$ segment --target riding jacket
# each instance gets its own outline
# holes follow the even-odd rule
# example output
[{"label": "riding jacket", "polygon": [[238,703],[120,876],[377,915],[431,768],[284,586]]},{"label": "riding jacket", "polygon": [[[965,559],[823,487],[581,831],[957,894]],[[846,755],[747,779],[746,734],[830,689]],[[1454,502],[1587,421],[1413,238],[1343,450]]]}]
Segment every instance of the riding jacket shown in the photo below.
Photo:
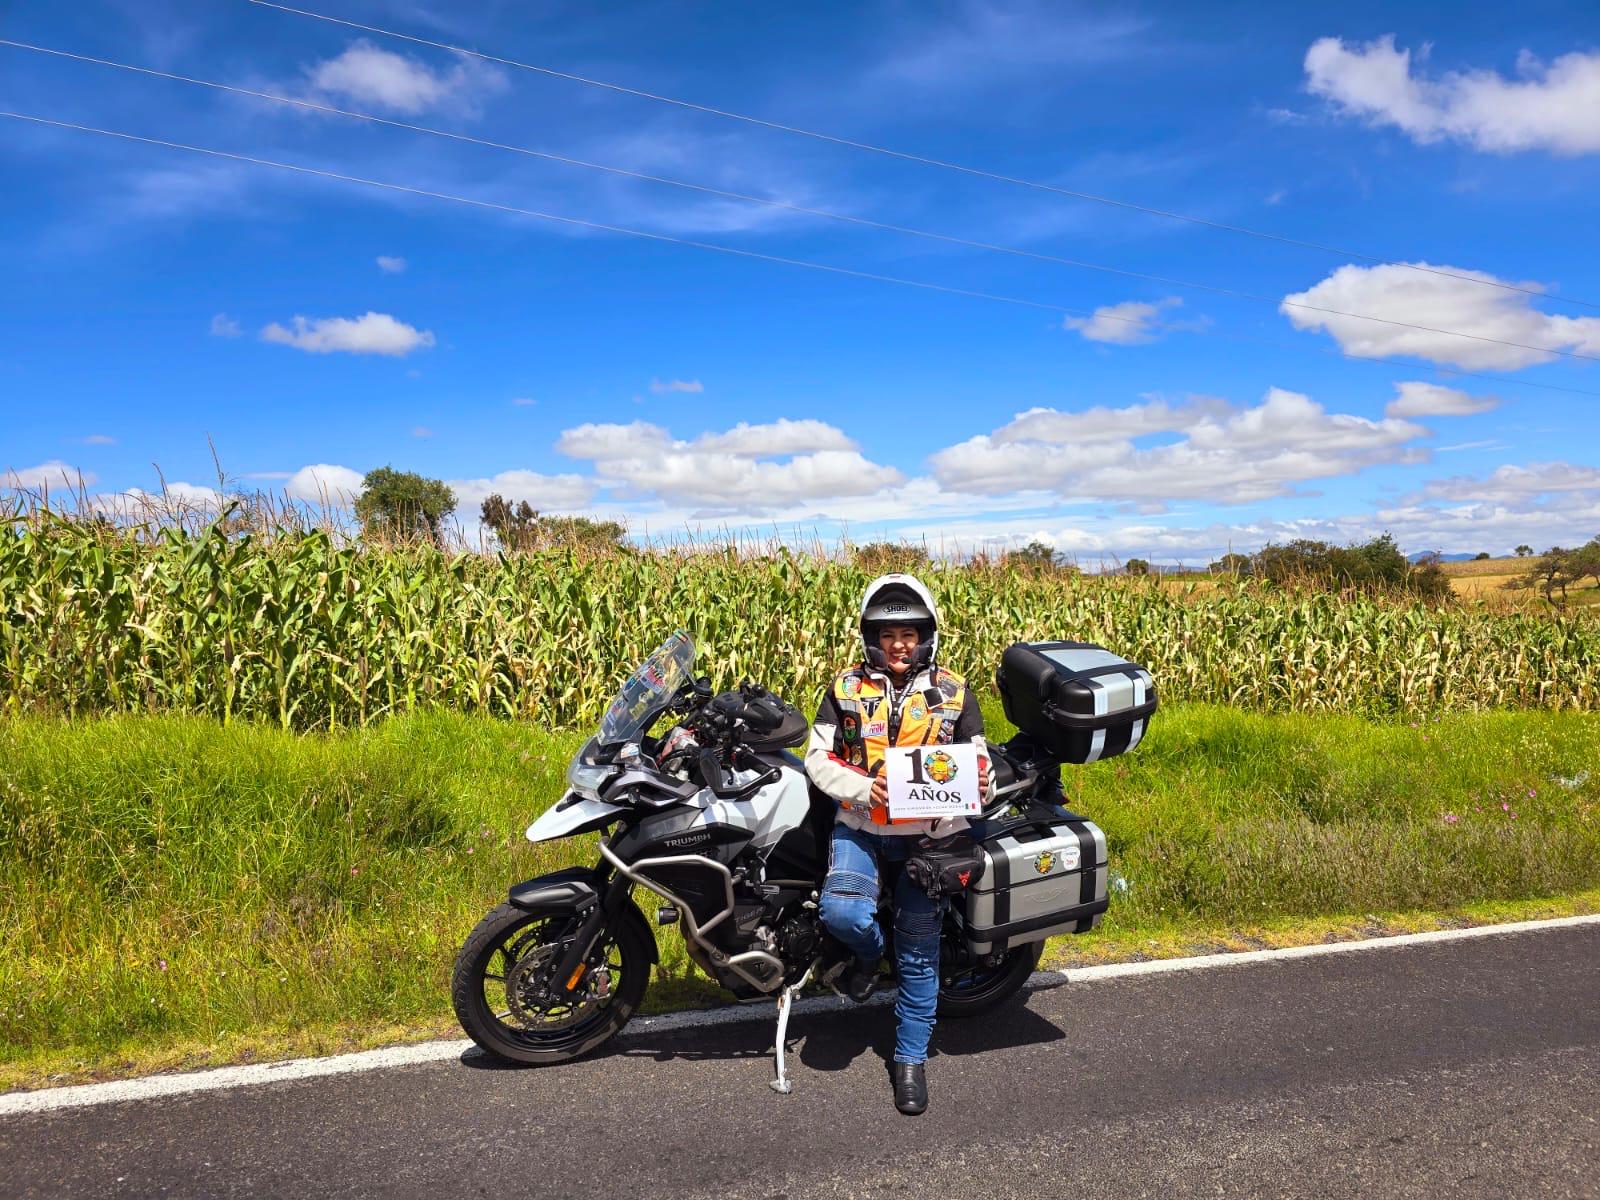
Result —
[{"label": "riding jacket", "polygon": [[836,821],[879,834],[943,837],[968,827],[964,818],[890,820],[885,805],[873,806],[870,798],[873,778],[882,772],[888,747],[972,742],[993,787],[980,707],[961,678],[939,666],[919,671],[898,688],[889,674],[863,664],[837,675],[821,704],[812,727],[805,759],[806,774],[812,783],[841,803]]}]

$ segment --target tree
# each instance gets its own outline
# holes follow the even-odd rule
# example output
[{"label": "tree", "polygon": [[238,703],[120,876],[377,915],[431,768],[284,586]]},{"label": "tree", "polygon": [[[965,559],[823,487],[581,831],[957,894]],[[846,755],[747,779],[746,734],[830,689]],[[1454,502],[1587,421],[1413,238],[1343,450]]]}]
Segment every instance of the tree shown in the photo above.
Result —
[{"label": "tree", "polygon": [[[1510,581],[1505,586],[1509,588],[1541,587],[1548,602],[1564,606],[1567,600],[1567,588],[1581,577],[1574,573],[1576,568],[1575,552],[1558,546],[1549,549],[1537,558],[1524,575]],[[1561,599],[1555,598],[1558,591]]]},{"label": "tree", "polygon": [[1597,536],[1571,553],[1569,567],[1574,575],[1574,582],[1585,577],[1593,577],[1597,587],[1600,587],[1600,536]]},{"label": "tree", "polygon": [[591,551],[626,550],[624,526],[616,522],[595,520],[579,516],[543,516],[526,501],[508,502],[498,494],[491,494],[480,505],[480,519],[494,534],[503,550],[510,552],[569,546],[575,546]]},{"label": "tree", "polygon": [[1532,547],[1526,544],[1522,544],[1515,547],[1514,552],[1515,556],[1519,557],[1528,557],[1532,556],[1534,552]]},{"label": "tree", "polygon": [[1437,555],[1428,555],[1415,564],[1408,562],[1389,533],[1369,540],[1340,547],[1308,539],[1297,539],[1285,544],[1268,544],[1253,558],[1254,573],[1279,586],[1294,584],[1327,588],[1355,588],[1370,592],[1409,594],[1439,601],[1454,594]]},{"label": "tree", "polygon": [[1061,563],[1053,547],[1038,541],[1032,541],[1022,548],[1006,551],[1002,557],[1003,566],[1036,571],[1054,571]]},{"label": "tree", "polygon": [[1219,560],[1208,565],[1210,572],[1216,574],[1250,574],[1254,568],[1250,556],[1231,552],[1226,554]]},{"label": "tree", "polygon": [[1148,560],[1140,558],[1130,558],[1124,562],[1124,573],[1128,575],[1147,575],[1151,573],[1151,566]]},{"label": "tree", "polygon": [[399,472],[388,465],[367,473],[363,480],[363,489],[355,504],[355,512],[366,533],[403,540],[418,537],[425,537],[436,545],[442,544],[443,522],[454,510],[457,501],[454,492],[442,481],[426,478],[413,472]]},{"label": "tree", "polygon": [[503,549],[510,551],[522,548],[531,542],[538,519],[538,514],[526,500],[513,504],[497,493],[487,497],[480,505],[480,521],[491,530]]},{"label": "tree", "polygon": [[1474,557],[1474,561],[1485,561],[1491,558],[1490,552],[1479,552]]}]

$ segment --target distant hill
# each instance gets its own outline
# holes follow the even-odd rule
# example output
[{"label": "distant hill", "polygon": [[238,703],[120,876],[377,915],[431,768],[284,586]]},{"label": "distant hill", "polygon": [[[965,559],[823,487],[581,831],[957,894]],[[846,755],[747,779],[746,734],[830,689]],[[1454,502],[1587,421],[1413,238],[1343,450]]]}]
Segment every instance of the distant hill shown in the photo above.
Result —
[{"label": "distant hill", "polygon": [[[1439,554],[1439,562],[1456,562],[1471,561],[1475,559],[1476,555],[1472,553],[1455,553],[1451,554]],[[1431,552],[1413,552],[1406,556],[1408,562],[1415,563],[1429,556]]]}]

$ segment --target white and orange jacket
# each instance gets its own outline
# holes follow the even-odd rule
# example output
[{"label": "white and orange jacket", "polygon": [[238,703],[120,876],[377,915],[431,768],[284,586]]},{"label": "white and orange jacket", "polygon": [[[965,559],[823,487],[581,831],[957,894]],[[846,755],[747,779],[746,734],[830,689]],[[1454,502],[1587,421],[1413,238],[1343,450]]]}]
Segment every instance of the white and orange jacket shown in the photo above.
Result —
[{"label": "white and orange jacket", "polygon": [[896,688],[890,675],[862,664],[836,676],[816,715],[805,757],[805,770],[810,781],[841,804],[836,820],[852,827],[886,835],[943,837],[968,827],[964,818],[891,821],[884,805],[872,806],[870,796],[873,778],[882,772],[887,747],[973,742],[977,748],[982,769],[991,775],[980,707],[960,677],[938,666],[918,672],[904,687]]}]

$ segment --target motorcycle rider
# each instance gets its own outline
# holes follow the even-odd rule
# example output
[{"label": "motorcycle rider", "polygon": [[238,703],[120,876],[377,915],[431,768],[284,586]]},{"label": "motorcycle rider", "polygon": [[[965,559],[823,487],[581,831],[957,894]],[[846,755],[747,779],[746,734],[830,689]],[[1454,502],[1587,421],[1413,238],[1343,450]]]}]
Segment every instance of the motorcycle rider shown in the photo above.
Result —
[{"label": "motorcycle rider", "polygon": [[[877,989],[885,941],[876,919],[882,865],[903,863],[921,837],[944,838],[967,827],[963,819],[891,821],[888,815],[884,755],[890,745],[974,743],[980,756],[979,796],[989,794],[989,768],[980,707],[962,679],[937,664],[938,624],[936,605],[926,586],[910,575],[895,573],[879,577],[866,587],[859,614],[864,660],[835,677],[813,723],[804,765],[811,782],[839,803],[819,910],[822,924],[856,956],[845,978],[845,991],[862,1003]],[[936,1012],[943,905],[913,886],[902,872],[893,890],[894,940],[899,989],[896,1001],[896,1045],[891,1069],[896,1107],[908,1116],[924,1112],[928,1099],[924,1065]]]}]

